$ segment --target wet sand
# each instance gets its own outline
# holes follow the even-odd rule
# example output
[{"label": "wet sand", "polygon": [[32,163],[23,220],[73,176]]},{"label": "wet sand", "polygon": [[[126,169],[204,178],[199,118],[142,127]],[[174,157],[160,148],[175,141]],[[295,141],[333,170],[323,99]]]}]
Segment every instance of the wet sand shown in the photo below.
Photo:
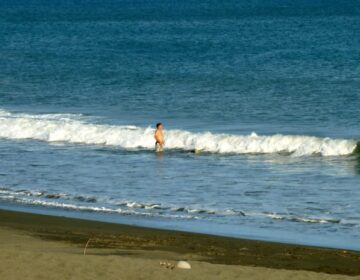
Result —
[{"label": "wet sand", "polygon": [[[0,279],[275,279],[347,279],[345,275],[352,276],[360,275],[360,252],[311,247],[224,237],[147,228],[66,218],[0,210]],[[192,270],[170,269],[160,266],[160,261],[175,264],[179,260],[187,260],[192,266]],[[84,249],[87,242],[88,244],[85,257]],[[358,276],[349,279],[360,279]]]}]

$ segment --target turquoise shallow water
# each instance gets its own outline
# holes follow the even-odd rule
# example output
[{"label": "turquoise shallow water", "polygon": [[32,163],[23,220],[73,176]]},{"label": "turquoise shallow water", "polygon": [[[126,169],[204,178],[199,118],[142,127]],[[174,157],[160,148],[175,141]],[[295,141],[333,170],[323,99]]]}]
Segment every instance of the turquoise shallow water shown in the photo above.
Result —
[{"label": "turquoise shallow water", "polygon": [[[359,139],[360,75],[360,1],[249,1],[245,4],[238,1],[54,1],[0,1],[0,207],[153,226],[263,239],[358,249],[359,227],[360,162],[355,150]],[[167,150],[161,157],[153,154],[152,126],[159,121],[165,122]],[[200,156],[188,152],[194,148],[202,150]]]}]

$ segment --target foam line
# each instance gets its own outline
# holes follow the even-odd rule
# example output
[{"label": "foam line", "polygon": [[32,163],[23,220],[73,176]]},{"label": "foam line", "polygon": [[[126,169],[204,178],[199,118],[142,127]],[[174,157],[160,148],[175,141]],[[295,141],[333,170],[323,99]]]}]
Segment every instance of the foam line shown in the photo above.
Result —
[{"label": "foam line", "polygon": [[71,210],[93,212],[116,213],[125,215],[158,216],[171,218],[200,219],[206,219],[213,215],[222,217],[227,216],[235,216],[241,219],[245,217],[256,218],[262,218],[283,221],[301,223],[326,224],[339,224],[359,227],[359,219],[355,218],[348,220],[330,216],[306,216],[282,213],[258,212],[249,212],[237,209],[217,209],[201,208],[181,207],[173,205],[163,205],[160,203],[148,203],[132,201],[125,201],[121,203],[110,203],[111,199],[106,201],[109,203],[102,203],[98,204],[98,198],[68,194],[64,193],[60,194],[54,194],[43,191],[19,190],[3,187],[0,186],[0,201],[11,201],[19,204],[32,205],[36,205],[45,207],[66,209]]},{"label": "foam line", "polygon": [[[110,125],[93,123],[80,115],[64,114],[21,114],[0,110],[0,138],[7,139],[31,139],[49,142],[56,142],[114,146],[126,149],[154,149],[153,129],[131,126]],[[181,130],[165,130],[166,149],[178,149],[186,151],[199,150],[205,152],[225,154],[257,154],[280,153],[291,154],[295,156],[319,155],[326,156],[340,156],[349,155],[355,152],[357,148],[357,141],[350,139],[340,139],[322,138],[313,136],[285,135],[260,136],[255,133],[247,135],[216,134],[209,132],[197,133]]]}]

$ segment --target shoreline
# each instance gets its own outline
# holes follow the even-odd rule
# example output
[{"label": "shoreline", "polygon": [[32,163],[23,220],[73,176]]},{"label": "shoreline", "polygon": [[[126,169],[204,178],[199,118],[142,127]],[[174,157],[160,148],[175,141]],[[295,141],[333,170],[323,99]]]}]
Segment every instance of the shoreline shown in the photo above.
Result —
[{"label": "shoreline", "polygon": [[329,274],[360,275],[360,252],[281,243],[250,240],[195,233],[150,228],[77,219],[3,210],[0,210],[0,229],[7,229],[22,233],[43,241],[66,243],[77,248],[80,253],[90,238],[90,243],[87,249],[89,254],[97,250],[122,250],[154,252],[163,252],[185,256],[188,261],[200,261],[216,265],[236,265],[274,269],[320,272]]},{"label": "shoreline", "polygon": [[99,212],[91,212],[53,208],[41,207],[32,207],[28,205],[24,205],[6,202],[0,209],[6,211],[27,213],[32,214],[66,218],[123,225],[128,225],[136,227],[193,233],[215,236],[256,241],[262,241],[267,242],[302,246],[320,248],[360,252],[360,245],[357,244],[357,240],[349,239],[345,242],[337,240],[324,238],[320,236],[305,236],[291,232],[287,235],[284,231],[272,232],[260,232],[256,229],[252,229],[248,227],[242,227],[241,231],[235,234],[227,228],[225,232],[221,226],[221,230],[209,229],[206,223],[201,226],[192,224],[188,227],[187,224],[171,223],[165,222],[158,219],[152,220],[144,219],[143,217],[122,215],[118,216]]}]

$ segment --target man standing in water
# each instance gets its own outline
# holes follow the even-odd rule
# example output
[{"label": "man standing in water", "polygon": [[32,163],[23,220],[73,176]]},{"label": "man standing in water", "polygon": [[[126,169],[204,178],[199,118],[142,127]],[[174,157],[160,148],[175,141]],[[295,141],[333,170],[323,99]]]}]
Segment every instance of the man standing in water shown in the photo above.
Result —
[{"label": "man standing in water", "polygon": [[163,124],[161,123],[157,123],[156,126],[156,130],[154,135],[155,141],[156,139],[155,147],[155,151],[158,152],[162,152],[164,147],[163,127]]}]

